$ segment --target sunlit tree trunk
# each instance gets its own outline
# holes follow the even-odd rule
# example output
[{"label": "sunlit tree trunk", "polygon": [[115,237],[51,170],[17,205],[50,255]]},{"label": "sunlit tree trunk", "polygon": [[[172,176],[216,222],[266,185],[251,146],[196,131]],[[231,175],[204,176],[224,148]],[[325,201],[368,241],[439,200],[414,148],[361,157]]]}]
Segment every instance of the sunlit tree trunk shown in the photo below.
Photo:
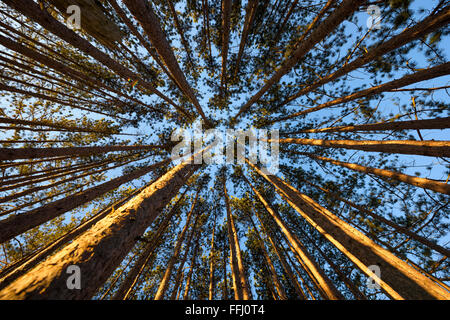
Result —
[{"label": "sunlit tree trunk", "polygon": [[252,299],[252,297],[249,285],[244,266],[236,228],[235,227],[234,219],[232,215],[229,200],[225,183],[225,178],[223,184],[225,201],[226,205],[227,217],[228,230],[230,238],[230,245],[232,253],[232,264],[234,268],[235,280],[239,291],[240,289],[239,300],[247,300]]},{"label": "sunlit tree trunk", "polygon": [[397,154],[407,154],[428,156],[441,157],[450,157],[450,141],[433,141],[397,140],[337,140],[315,139],[287,138],[278,140],[280,144],[291,144],[308,145],[329,148],[340,148],[354,150],[359,150],[373,152],[379,152]]},{"label": "sunlit tree trunk", "polygon": [[408,75],[396,80],[395,80],[379,85],[353,93],[344,97],[338,98],[334,100],[320,104],[316,106],[294,113],[287,116],[283,116],[271,122],[272,123],[286,120],[334,106],[359,99],[406,86],[415,83],[446,75],[450,73],[450,62],[449,62]]},{"label": "sunlit tree trunk", "polygon": [[127,274],[126,278],[122,281],[120,287],[115,293],[112,299],[115,300],[124,300],[129,295],[136,283],[138,278],[142,273],[146,266],[150,258],[160,241],[160,239],[165,231],[166,231],[170,223],[170,221],[177,211],[180,202],[184,197],[188,189],[187,187],[186,189],[177,201],[166,215],[158,228],[152,236],[151,239],[145,247],[137,260],[131,269]]},{"label": "sunlit tree trunk", "polygon": [[[251,167],[275,187],[277,191],[300,215],[355,264],[362,272],[376,280],[386,294],[395,299],[449,299],[450,295],[447,291],[400,259],[378,245],[363,234],[349,225],[308,197],[274,175],[267,175],[247,161]],[[381,279],[368,268],[374,265],[378,266],[382,272]]]},{"label": "sunlit tree trunk", "polygon": [[420,120],[397,121],[393,122],[382,122],[369,124],[355,125],[341,126],[317,129],[308,129],[291,132],[288,134],[311,133],[339,132],[348,132],[371,131],[386,131],[391,130],[395,131],[399,130],[420,129],[443,129],[450,128],[450,116],[445,118],[439,118]]},{"label": "sunlit tree trunk", "polygon": [[345,162],[340,161],[308,153],[302,153],[292,152],[295,154],[299,154],[307,156],[311,158],[327,162],[353,170],[365,173],[373,174],[388,180],[394,180],[406,183],[422,188],[432,190],[437,192],[446,194],[450,194],[450,185],[445,183],[430,179],[416,177],[384,169],[373,168],[351,163]]},{"label": "sunlit tree trunk", "polygon": [[[0,291],[0,299],[90,299],[133,247],[138,239],[161,211],[178,192],[192,174],[200,166],[184,162],[171,169],[139,194],[125,204],[115,210],[69,244]],[[67,286],[68,277],[67,268],[72,265],[79,266],[81,273],[81,290],[69,290]]]},{"label": "sunlit tree trunk", "polygon": [[189,212],[187,215],[185,224],[181,232],[178,237],[173,253],[169,260],[164,274],[154,298],[154,300],[162,300],[169,285],[169,281],[172,273],[173,268],[178,258],[184,239],[186,233],[189,227],[192,216],[194,214],[196,205],[198,200],[199,190],[196,193],[195,199],[193,201]]},{"label": "sunlit tree trunk", "polygon": [[[266,210],[272,217],[283,233],[294,248],[296,252],[304,263],[306,269],[308,269],[313,279],[315,279],[320,287],[326,295],[327,298],[332,300],[343,299],[343,297],[325,273],[315,261],[295,234],[291,232],[286,224],[278,213],[270,205],[267,201],[251,183],[246,177],[245,179],[259,200],[264,206]],[[249,163],[247,159],[247,163]]]},{"label": "sunlit tree trunk", "polygon": [[368,49],[366,54],[358,58],[334,72],[321,78],[312,84],[307,86],[285,100],[281,105],[283,105],[299,97],[315,90],[321,86],[332,81],[361,67],[371,61],[414,40],[422,37],[438,29],[447,24],[450,17],[450,6],[447,6],[437,13],[431,15],[415,25],[402,31],[399,35],[393,37],[387,41],[373,46]]}]

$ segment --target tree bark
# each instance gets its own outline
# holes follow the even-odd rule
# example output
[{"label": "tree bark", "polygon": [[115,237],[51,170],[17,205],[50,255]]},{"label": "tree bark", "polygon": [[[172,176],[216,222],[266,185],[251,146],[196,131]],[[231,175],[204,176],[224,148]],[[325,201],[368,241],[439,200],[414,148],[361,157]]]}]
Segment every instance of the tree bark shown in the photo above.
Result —
[{"label": "tree bark", "polygon": [[[419,155],[437,157],[450,157],[450,141],[433,141],[397,140],[384,140],[380,141],[374,140],[363,140],[359,141],[353,140],[336,140],[314,139],[288,138],[276,140],[280,143],[288,143],[304,145],[318,146],[328,148],[341,148],[353,150],[361,150],[371,152],[378,152],[396,154],[404,154]],[[268,142],[271,141],[269,138]]]},{"label": "tree bark", "polygon": [[151,5],[143,0],[123,0],[124,3],[132,14],[138,20],[151,42],[171,73],[178,85],[193,104],[197,111],[205,122],[208,125],[209,121],[206,117],[198,101],[192,88],[188,83],[183,73],[180,68],[173,52],[156,15],[151,7]]},{"label": "tree bark", "polygon": [[434,14],[432,14],[414,26],[406,29],[398,35],[393,37],[387,41],[369,48],[366,54],[358,58],[329,75],[323,77],[319,80],[310,85],[300,90],[295,94],[291,96],[280,105],[283,105],[301,96],[313,91],[321,86],[334,80],[348,73],[361,67],[369,62],[414,40],[422,37],[448,24],[450,17],[450,6],[446,6],[445,8]]},{"label": "tree bark", "polygon": [[192,203],[191,208],[187,216],[185,224],[181,232],[178,237],[174,250],[172,257],[169,260],[163,277],[161,281],[158,289],[155,295],[154,300],[162,300],[168,287],[173,268],[178,258],[180,250],[184,240],[185,235],[189,227],[190,221],[195,210],[196,205],[198,200],[199,190],[198,190],[195,197],[194,201]]},{"label": "tree bark", "polygon": [[[179,189],[199,166],[184,162],[170,170],[138,195],[97,223],[89,230],[59,251],[2,290],[0,294],[0,299],[88,299],[92,297],[100,285],[105,281],[135,244],[137,238],[141,236],[146,229],[171,199],[175,196]],[[66,268],[71,265],[77,265],[81,271],[81,290],[68,290]]]},{"label": "tree bark", "polygon": [[235,278],[236,283],[238,288],[239,296],[239,300],[248,300],[252,299],[251,293],[248,280],[246,275],[240,248],[239,241],[236,228],[235,229],[234,219],[232,215],[225,182],[224,178],[223,183],[224,195],[225,199],[227,214],[227,218],[228,230],[230,238],[230,243],[232,254],[232,263],[234,268]]},{"label": "tree bark", "polygon": [[344,97],[339,98],[292,114],[278,118],[269,122],[272,123],[287,120],[310,113],[314,112],[337,105],[365,97],[368,97],[377,94],[406,86],[415,83],[439,77],[444,76],[450,73],[450,62],[449,62],[427,69],[423,70],[417,72],[389,82],[366,89],[353,93]]},{"label": "tree bark", "polygon": [[0,221],[0,243],[7,241],[22,233],[59,216],[75,208],[92,200],[101,195],[113,190],[123,184],[138,178],[164,165],[168,164],[169,160],[167,160],[142,168],[123,176],[111,180],[102,184],[93,187],[84,191],[58,200],[27,212],[9,217]]},{"label": "tree bark", "polygon": [[369,124],[341,126],[317,129],[306,129],[288,133],[285,134],[315,133],[332,132],[347,132],[370,131],[386,131],[391,130],[395,131],[399,130],[428,129],[443,129],[450,128],[450,116],[445,118],[440,118],[420,120],[397,121],[393,122],[382,122]]},{"label": "tree bark", "polygon": [[177,211],[180,202],[184,197],[189,188],[186,189],[177,201],[166,215],[161,223],[143,250],[138,259],[131,269],[127,274],[126,278],[122,282],[119,288],[115,293],[112,300],[125,300],[129,296],[135,285],[139,277],[142,273],[148,263],[148,262],[158,245],[161,237],[166,230],[170,223],[170,221]]},{"label": "tree bark", "polygon": [[[277,177],[265,174],[255,166],[247,161],[250,166],[275,187],[277,192],[309,223],[346,256],[364,273],[377,281],[386,294],[395,299],[449,299],[450,295],[447,291],[410,266],[406,263],[378,245],[361,233],[305,195]],[[381,278],[377,276],[367,268],[372,265],[376,265],[380,267],[382,274]]]},{"label": "tree bark", "polygon": [[369,173],[374,174],[385,179],[391,180],[395,180],[413,185],[422,188],[445,194],[450,194],[450,185],[445,183],[430,179],[416,177],[388,170],[369,167],[364,166],[352,163],[344,162],[324,157],[314,155],[310,153],[296,152],[291,152],[293,153],[307,156],[311,158],[319,160],[324,161],[353,170],[365,173]]},{"label": "tree bark", "polygon": [[251,97],[249,101],[242,106],[239,111],[233,119],[237,118],[240,115],[245,112],[268,91],[270,87],[276,83],[296,65],[315,45],[321,41],[343,21],[356,10],[362,2],[361,0],[344,0],[337,9],[330,14],[315,30],[311,32],[310,36],[303,41],[295,50],[292,54],[290,58],[283,62],[283,63],[267,81],[265,81],[265,85],[255,94]]},{"label": "tree bark", "polygon": [[114,145],[112,146],[77,147],[68,147],[46,148],[0,148],[0,160],[32,159],[37,158],[42,158],[62,156],[83,156],[107,153],[107,152],[120,151],[145,150],[160,149],[164,149],[164,146],[152,145],[140,145],[134,146]]},{"label": "tree bark", "polygon": [[[281,230],[293,247],[295,251],[304,262],[305,268],[308,269],[313,279],[315,279],[320,287],[326,295],[326,298],[332,300],[339,300],[344,298],[325,273],[310,255],[295,234],[292,233],[281,217],[270,205],[267,201],[250,182],[245,176],[243,176],[259,200],[264,206],[266,210],[272,217]],[[257,170],[256,166],[254,170]],[[249,163],[247,160],[246,158],[246,162]]]}]

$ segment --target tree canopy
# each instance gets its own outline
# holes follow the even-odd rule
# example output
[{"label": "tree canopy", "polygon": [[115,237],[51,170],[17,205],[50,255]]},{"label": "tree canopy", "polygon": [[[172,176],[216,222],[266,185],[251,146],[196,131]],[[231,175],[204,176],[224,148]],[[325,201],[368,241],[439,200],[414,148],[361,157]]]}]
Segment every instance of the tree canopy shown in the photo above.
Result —
[{"label": "tree canopy", "polygon": [[[161,299],[238,300],[449,299],[449,197],[450,193],[449,38],[450,7],[446,1],[404,0],[374,1],[339,0],[153,0],[0,0],[0,299]],[[248,157],[227,162],[204,160],[212,145],[206,133],[213,128],[220,132],[260,132],[258,144],[278,146],[277,172],[268,172],[262,160],[252,161],[251,141],[231,139],[233,155],[242,148]],[[181,161],[173,161],[173,151],[187,132],[193,131],[201,123],[203,140],[185,145],[193,153]],[[79,284],[69,271],[74,265],[81,275]]]}]

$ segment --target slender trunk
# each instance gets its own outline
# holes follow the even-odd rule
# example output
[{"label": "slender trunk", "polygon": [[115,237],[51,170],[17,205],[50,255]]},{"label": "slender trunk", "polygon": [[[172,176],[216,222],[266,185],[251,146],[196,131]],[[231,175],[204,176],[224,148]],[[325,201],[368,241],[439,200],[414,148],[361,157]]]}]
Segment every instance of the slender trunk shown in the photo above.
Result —
[{"label": "slender trunk", "polygon": [[346,74],[361,67],[369,62],[414,40],[422,37],[448,24],[450,17],[450,6],[448,6],[438,12],[439,13],[432,14],[412,27],[405,29],[398,35],[380,44],[374,46],[368,49],[366,54],[356,59],[352,62],[344,66],[333,73],[323,77],[319,80],[310,85],[307,86],[291,96],[280,105],[283,105],[320,87],[327,83],[337,79]]},{"label": "slender trunk", "polygon": [[228,232],[229,232],[231,252],[232,264],[234,271],[235,281],[237,285],[237,288],[239,300],[247,300],[252,299],[249,285],[248,280],[246,276],[238,238],[229,202],[226,186],[225,180],[224,178],[223,184],[224,194],[226,206],[227,216]]},{"label": "slender trunk", "polygon": [[85,132],[90,133],[111,134],[115,132],[108,131],[96,130],[74,126],[70,126],[62,123],[55,123],[49,120],[45,121],[39,120],[31,120],[33,121],[27,120],[17,119],[1,117],[0,119],[0,123],[17,124],[27,125],[34,126],[46,126],[52,128],[63,129],[72,132]]},{"label": "slender trunk", "polygon": [[421,236],[416,233],[389,220],[360,205],[354,203],[341,197],[334,192],[331,191],[316,185],[305,179],[300,178],[303,182],[307,183],[315,188],[320,190],[337,199],[356,209],[362,213],[366,215],[370,216],[379,221],[386,224],[394,229],[398,232],[403,234],[431,248],[445,256],[450,257],[450,250],[447,249]]},{"label": "slender trunk", "polygon": [[305,300],[306,297],[297,279],[293,273],[291,268],[282,254],[280,248],[272,238],[265,226],[257,210],[254,211],[254,212],[265,235],[269,241],[274,251],[281,263],[282,267],[292,284],[298,296],[301,300]]},{"label": "slender trunk", "polygon": [[120,206],[143,190],[143,187],[125,198],[114,203],[79,225],[56,240],[46,247],[33,253],[25,258],[12,265],[5,270],[2,270],[0,277],[0,290],[22,275],[29,271],[34,266],[42,261],[63,245],[71,241],[86,231],[112,211],[116,207]]},{"label": "slender trunk", "polygon": [[167,229],[173,216],[174,216],[177,211],[180,202],[184,197],[189,188],[186,189],[169,211],[166,215],[161,223],[158,228],[152,236],[150,241],[148,242],[139,258],[128,273],[125,279],[121,283],[119,288],[113,296],[112,300],[125,300],[129,296],[135,285],[139,277],[147,265],[152,255],[160,242],[161,237]]},{"label": "slender trunk", "polygon": [[284,31],[284,27],[292,14],[295,8],[298,3],[298,0],[294,0],[291,5],[289,9],[289,10],[285,16],[282,23],[278,23],[277,26],[279,26],[278,30],[274,38],[274,44],[278,43],[279,40],[283,31]]},{"label": "slender trunk", "polygon": [[386,131],[391,130],[395,131],[400,130],[427,129],[443,129],[450,128],[450,116],[445,118],[439,118],[420,120],[397,121],[395,122],[382,122],[369,124],[355,125],[341,126],[317,129],[306,129],[288,133],[285,134],[315,133],[332,132],[347,132],[370,131]]},{"label": "slender trunk", "polygon": [[322,251],[320,247],[316,244],[314,240],[309,236],[307,232],[304,232],[298,225],[298,230],[300,230],[302,234],[314,247],[324,259],[336,273],[343,282],[352,293],[356,299],[361,300],[367,300],[367,298],[359,289],[341,270],[329,257],[326,253]]},{"label": "slender trunk", "polygon": [[196,262],[199,245],[200,241],[200,237],[197,237],[196,241],[196,245],[192,256],[190,262],[190,266],[189,271],[187,277],[185,288],[183,296],[183,300],[187,300],[188,298],[189,290],[193,272]]},{"label": "slender trunk", "polygon": [[223,300],[228,300],[228,286],[227,267],[226,257],[227,255],[226,249],[227,249],[226,243],[226,239],[224,237],[223,250],[223,259],[222,263],[223,269],[223,282],[224,280],[223,289]]},{"label": "slender trunk", "polygon": [[147,36],[164,62],[179,86],[187,97],[192,103],[206,124],[210,124],[204,113],[198,101],[192,88],[189,84],[180,68],[170,45],[162,29],[158,18],[151,7],[151,5],[143,0],[123,0],[124,4],[128,7],[129,10],[139,22],[144,30]]},{"label": "slender trunk", "polygon": [[214,294],[214,256],[215,258],[214,251],[214,240],[216,221],[217,217],[215,217],[214,222],[211,239],[210,259],[210,265],[209,290],[209,294],[208,298],[209,300],[213,300]]},{"label": "slender trunk", "polygon": [[333,300],[344,299],[341,294],[317,263],[314,260],[307,251],[296,235],[291,232],[281,217],[270,205],[266,200],[250,182],[245,176],[245,179],[259,200],[264,206],[266,210],[273,218],[283,233],[294,248],[295,251],[304,262],[305,268],[308,269],[311,274],[313,279],[315,279],[320,287],[326,295],[327,298]]},{"label": "slender trunk", "polygon": [[46,10],[42,10],[38,4],[31,0],[3,0],[7,5],[22,13],[23,14],[33,21],[39,24],[44,28],[72,45],[88,55],[92,57],[113,71],[125,80],[129,79],[138,80],[140,85],[151,92],[157,95],[164,100],[178,109],[182,108],[178,106],[170,99],[160,92],[148,82],[144,81],[141,77],[120,64],[94,46],[87,40],[83,38],[63,24],[54,18]]},{"label": "slender trunk", "polygon": [[[87,299],[91,298],[135,244],[137,238],[141,236],[147,228],[166,205],[177,193],[180,187],[186,183],[189,178],[199,166],[184,162],[170,170],[138,195],[98,222],[91,228],[72,242],[2,290],[0,294],[1,299]],[[67,285],[67,268],[72,265],[76,265],[82,270],[81,285],[81,290],[68,290]]]},{"label": "slender trunk", "polygon": [[[182,273],[183,275],[183,269],[187,259],[189,252],[191,248],[191,243],[194,235],[197,229],[197,224],[199,216],[198,214],[192,228],[191,232],[187,240],[185,245],[183,257],[182,257],[178,267],[174,281],[175,284],[171,295],[170,300],[175,300],[176,298],[177,293],[181,283]],[[199,237],[200,233],[199,231],[196,236]]]},{"label": "slender trunk", "polygon": [[[410,266],[406,263],[378,245],[361,233],[305,195],[277,177],[267,175],[247,161],[250,166],[275,187],[277,192],[309,223],[354,263],[366,275],[373,278],[388,295],[395,299],[449,299],[450,295],[447,291]],[[382,279],[373,273],[368,267],[376,264],[383,272]]]},{"label": "slender trunk", "polygon": [[416,177],[384,169],[373,168],[360,165],[352,163],[344,162],[324,157],[314,155],[314,154],[309,153],[291,152],[297,154],[304,155],[314,159],[324,161],[356,171],[373,174],[385,179],[390,180],[394,180],[406,183],[422,188],[445,194],[450,194],[450,185],[445,183],[430,179]]},{"label": "slender trunk", "polygon": [[[372,152],[379,152],[397,154],[407,154],[440,157],[450,157],[450,141],[433,141],[397,140],[384,140],[380,141],[376,140],[363,140],[359,141],[353,140],[337,140],[315,139],[288,138],[276,140],[280,143],[288,143],[304,145],[318,146],[328,148],[341,148],[355,150],[360,150]],[[266,141],[271,141],[270,139]]]},{"label": "slender trunk", "polygon": [[197,203],[199,193],[199,189],[196,194],[195,198],[192,203],[190,210],[187,216],[185,224],[181,232],[178,237],[174,250],[173,254],[169,260],[164,274],[154,298],[154,300],[162,300],[168,288],[169,282],[172,272],[174,266],[178,258],[184,239],[186,233],[189,227],[190,221],[195,210],[195,207]]},{"label": "slender trunk", "polygon": [[270,257],[269,253],[268,253],[263,240],[251,216],[248,213],[248,216],[257,236],[258,240],[259,240],[260,246],[263,252],[264,257],[269,268],[270,274],[271,272],[272,281],[275,286],[277,293],[281,300],[286,300],[287,296],[280,282],[272,261]]},{"label": "slender trunk", "polygon": [[249,0],[247,4],[246,11],[245,19],[239,47],[238,56],[237,54],[236,64],[234,72],[234,77],[236,78],[239,71],[240,65],[241,60],[243,55],[245,46],[250,30],[251,27],[253,23],[256,12],[256,9],[258,5],[259,0]]},{"label": "slender trunk", "polygon": [[41,99],[49,101],[81,110],[86,111],[92,112],[100,114],[113,118],[121,119],[122,120],[129,121],[128,119],[115,115],[113,115],[96,110],[91,109],[83,107],[79,105],[66,101],[47,95],[35,92],[20,89],[0,83],[0,90],[5,91],[16,93]]},{"label": "slender trunk", "polygon": [[99,154],[103,154],[108,152],[121,151],[146,150],[159,149],[164,149],[164,146],[152,145],[138,145],[134,146],[115,145],[111,146],[78,147],[67,147],[45,148],[0,148],[0,160],[32,159],[37,158],[42,158],[62,156],[83,156]]},{"label": "slender trunk", "polygon": [[53,219],[81,205],[89,202],[97,197],[115,189],[123,184],[138,178],[164,165],[168,164],[170,160],[166,160],[143,168],[96,186],[79,193],[60,199],[56,201],[26,212],[19,215],[15,215],[7,218],[0,221],[0,243],[7,241],[24,232]]},{"label": "slender trunk", "polygon": [[281,117],[269,122],[272,123],[290,119],[337,105],[352,101],[377,94],[406,86],[415,83],[446,75],[450,73],[450,62],[448,62],[443,64],[417,72],[389,82],[366,89],[362,90],[340,98],[327,102],[321,104],[289,115]]},{"label": "slender trunk", "polygon": [[245,112],[256,102],[276,83],[296,65],[315,45],[321,41],[343,21],[356,10],[362,2],[362,0],[344,0],[337,9],[330,14],[316,29],[312,31],[308,38],[305,39],[295,50],[292,54],[289,59],[285,60],[270,78],[265,81],[265,85],[242,106],[234,118],[235,119],[244,112]]},{"label": "slender trunk", "polygon": [[230,0],[222,0],[222,53],[221,51],[222,57],[221,84],[222,91],[226,88],[227,67],[228,53],[229,46],[230,26],[231,13],[232,1]]},{"label": "slender trunk", "polygon": [[194,66],[191,52],[192,52],[191,48],[190,48],[187,40],[186,39],[185,34],[182,29],[181,25],[178,19],[178,15],[176,11],[173,3],[172,0],[167,0],[167,1],[169,8],[174,20],[174,24],[180,36],[182,45],[186,51],[186,54],[191,65]]}]

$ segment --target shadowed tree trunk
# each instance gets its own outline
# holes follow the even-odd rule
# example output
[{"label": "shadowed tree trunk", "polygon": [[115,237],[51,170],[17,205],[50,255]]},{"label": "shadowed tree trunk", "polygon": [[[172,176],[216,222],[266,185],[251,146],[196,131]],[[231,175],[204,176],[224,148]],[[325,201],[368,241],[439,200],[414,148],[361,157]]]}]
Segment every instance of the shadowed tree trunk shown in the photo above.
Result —
[{"label": "shadowed tree trunk", "polygon": [[198,101],[192,88],[188,83],[185,76],[181,70],[170,45],[162,29],[159,21],[150,4],[142,0],[123,0],[124,3],[132,14],[138,20],[151,42],[171,73],[178,85],[193,104],[199,114],[208,126],[209,121],[206,117]]},{"label": "shadowed tree trunk", "polygon": [[107,152],[120,151],[146,150],[161,149],[165,149],[165,146],[151,145],[123,146],[119,145],[114,145],[112,146],[82,147],[66,147],[44,148],[0,148],[0,160],[32,159],[37,158],[42,158],[62,156],[83,156],[107,153]]},{"label": "shadowed tree trunk", "polygon": [[112,70],[125,80],[132,79],[133,81],[138,80],[139,85],[150,91],[178,109],[184,109],[177,105],[169,98],[157,90],[154,86],[114,60],[106,54],[95,47],[91,43],[80,36],[70,29],[65,25],[54,18],[45,10],[41,10],[40,6],[32,0],[3,0],[9,6],[20,12],[46,29],[85,53],[103,64],[107,67]]}]

